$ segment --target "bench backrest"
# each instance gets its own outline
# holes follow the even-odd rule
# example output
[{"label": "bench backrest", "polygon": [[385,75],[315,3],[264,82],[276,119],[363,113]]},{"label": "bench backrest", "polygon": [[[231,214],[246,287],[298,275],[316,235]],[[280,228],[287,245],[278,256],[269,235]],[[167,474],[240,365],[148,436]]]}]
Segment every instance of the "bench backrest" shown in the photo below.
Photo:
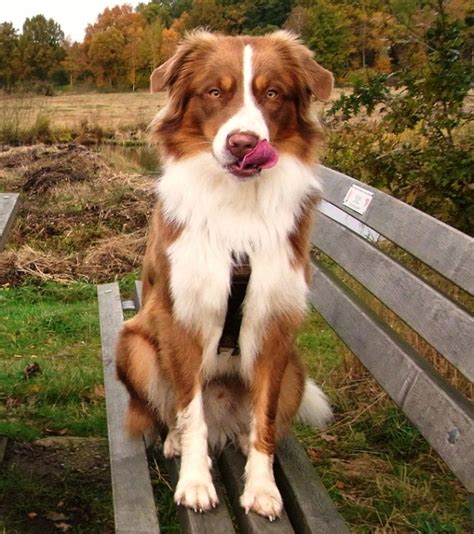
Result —
[{"label": "bench backrest", "polygon": [[[417,258],[471,295],[474,291],[474,278],[472,273],[474,262],[474,239],[382,192],[334,170],[321,166],[318,171],[323,187],[323,201],[318,211],[312,239],[313,245],[361,284],[455,367],[469,380],[474,381],[474,319],[467,309],[452,300],[386,252],[383,245],[387,239]],[[472,404],[437,372],[433,365],[404,340],[389,324],[348,287],[345,274],[339,269],[328,268],[323,260],[314,261],[315,270],[311,291],[311,302],[439,454],[470,492],[474,492],[474,412]]]}]

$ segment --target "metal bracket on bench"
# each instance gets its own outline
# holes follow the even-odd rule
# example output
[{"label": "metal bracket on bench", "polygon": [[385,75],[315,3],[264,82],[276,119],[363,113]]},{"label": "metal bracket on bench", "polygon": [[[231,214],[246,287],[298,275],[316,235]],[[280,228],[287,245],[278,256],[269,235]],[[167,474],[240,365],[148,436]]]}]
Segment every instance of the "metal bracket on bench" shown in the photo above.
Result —
[{"label": "metal bracket on bench", "polygon": [[135,311],[136,309],[135,304],[133,300],[123,300],[122,302],[121,300],[122,310],[125,311]]}]

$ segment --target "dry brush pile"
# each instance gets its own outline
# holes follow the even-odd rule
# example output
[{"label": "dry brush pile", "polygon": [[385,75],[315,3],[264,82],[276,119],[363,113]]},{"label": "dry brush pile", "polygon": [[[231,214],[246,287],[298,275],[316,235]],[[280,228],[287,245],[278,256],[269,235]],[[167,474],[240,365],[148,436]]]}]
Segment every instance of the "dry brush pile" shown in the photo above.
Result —
[{"label": "dry brush pile", "polygon": [[6,249],[0,256],[0,285],[17,285],[28,279],[65,282],[76,280],[95,282],[113,280],[116,276],[139,268],[144,250],[147,223],[153,201],[153,179],[147,176],[126,174],[113,171],[98,152],[80,145],[64,144],[53,146],[39,145],[11,148],[0,151],[0,190],[21,193],[21,208]]}]

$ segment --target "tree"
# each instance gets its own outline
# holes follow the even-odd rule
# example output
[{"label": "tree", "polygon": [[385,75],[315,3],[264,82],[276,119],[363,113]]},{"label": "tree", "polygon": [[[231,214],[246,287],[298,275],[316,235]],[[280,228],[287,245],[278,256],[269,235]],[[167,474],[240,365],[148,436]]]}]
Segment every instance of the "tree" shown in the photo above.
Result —
[{"label": "tree", "polygon": [[59,24],[52,19],[47,19],[42,15],[38,15],[31,18],[27,18],[23,26],[23,31],[19,41],[19,49],[21,57],[22,69],[22,78],[25,79],[31,78],[43,81],[49,80],[54,72],[61,68],[61,63],[65,55],[63,46],[64,40],[64,34],[61,29]]},{"label": "tree", "polygon": [[116,85],[129,83],[135,91],[141,69],[146,69],[148,61],[144,56],[144,29],[146,21],[142,14],[134,12],[129,4],[111,8],[106,8],[98,17],[96,22],[87,27],[84,46],[98,85]]},{"label": "tree", "polygon": [[125,39],[120,30],[114,27],[110,27],[105,30],[93,34],[90,41],[88,56],[90,63],[96,78],[96,82],[99,86],[108,84],[111,85],[117,85],[120,77],[123,73],[125,69],[124,53],[125,47]]},{"label": "tree", "polygon": [[65,58],[62,63],[62,65],[69,77],[69,83],[71,87],[75,84],[76,80],[82,75],[88,71],[88,63],[83,44],[82,43],[74,42],[72,43],[66,40],[64,44]]},{"label": "tree", "polygon": [[309,8],[298,4],[292,11],[285,26],[290,29],[300,34],[310,48],[315,52],[315,56],[318,62],[338,76],[342,75],[348,68],[348,62],[350,50],[350,40],[351,36],[348,22],[340,8],[331,4],[328,0],[314,0]]},{"label": "tree", "polygon": [[258,34],[262,34],[281,28],[288,17],[291,10],[292,4],[291,0],[253,0],[245,2],[245,23],[243,29],[245,33]]},{"label": "tree", "polygon": [[152,70],[162,63],[164,61],[163,50],[163,39],[164,25],[160,19],[155,19],[152,23],[145,26],[143,34],[142,47],[142,53],[146,60],[147,66]]},{"label": "tree", "polygon": [[[466,28],[463,22],[450,16],[447,8],[448,0],[431,0],[426,6],[430,8],[429,26],[415,35],[410,29],[404,40],[412,39],[418,47],[423,48],[427,63],[414,67],[406,65],[389,77],[391,84],[396,84],[397,91],[391,90],[387,83],[389,76],[378,76],[356,86],[352,95],[342,97],[333,107],[332,113],[342,111],[345,120],[357,114],[364,108],[369,115],[379,103],[384,106],[385,112],[376,128],[371,124],[357,150],[352,153],[353,163],[363,161],[364,173],[369,182],[388,190],[397,197],[469,233],[474,231],[474,203],[471,183],[474,172],[472,149],[463,128],[473,117],[463,109],[465,98],[474,80],[472,69],[463,52],[469,48]],[[357,128],[359,132],[364,130],[360,122]],[[354,172],[346,166],[344,172]]]},{"label": "tree", "polygon": [[186,30],[190,30],[196,28],[205,28],[214,31],[223,31],[225,24],[224,9],[218,4],[216,0],[193,0],[192,5],[189,10],[183,13],[188,15],[186,22]]},{"label": "tree", "polygon": [[16,78],[19,66],[18,43],[19,39],[15,29],[11,23],[6,22],[0,24],[0,87],[4,87],[8,91],[10,90]]}]

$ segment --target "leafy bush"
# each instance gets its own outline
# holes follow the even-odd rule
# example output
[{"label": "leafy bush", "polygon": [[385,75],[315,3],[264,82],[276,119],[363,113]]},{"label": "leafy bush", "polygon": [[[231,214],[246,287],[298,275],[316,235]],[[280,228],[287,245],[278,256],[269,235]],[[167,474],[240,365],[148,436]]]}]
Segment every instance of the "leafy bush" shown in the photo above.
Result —
[{"label": "leafy bush", "polygon": [[[472,179],[474,172],[472,145],[473,132],[470,123],[472,116],[462,107],[473,80],[473,74],[468,62],[463,59],[463,53],[467,47],[465,28],[461,22],[450,20],[444,10],[444,0],[438,0],[438,14],[421,39],[426,48],[427,62],[423,68],[402,70],[392,75],[376,75],[366,83],[357,82],[351,95],[342,95],[329,112],[334,118],[327,163],[382,189],[426,212],[468,233],[473,233],[474,209]],[[375,113],[379,116],[373,120],[363,119],[355,120],[363,110],[369,118]],[[396,88],[389,88],[394,82]]]}]

